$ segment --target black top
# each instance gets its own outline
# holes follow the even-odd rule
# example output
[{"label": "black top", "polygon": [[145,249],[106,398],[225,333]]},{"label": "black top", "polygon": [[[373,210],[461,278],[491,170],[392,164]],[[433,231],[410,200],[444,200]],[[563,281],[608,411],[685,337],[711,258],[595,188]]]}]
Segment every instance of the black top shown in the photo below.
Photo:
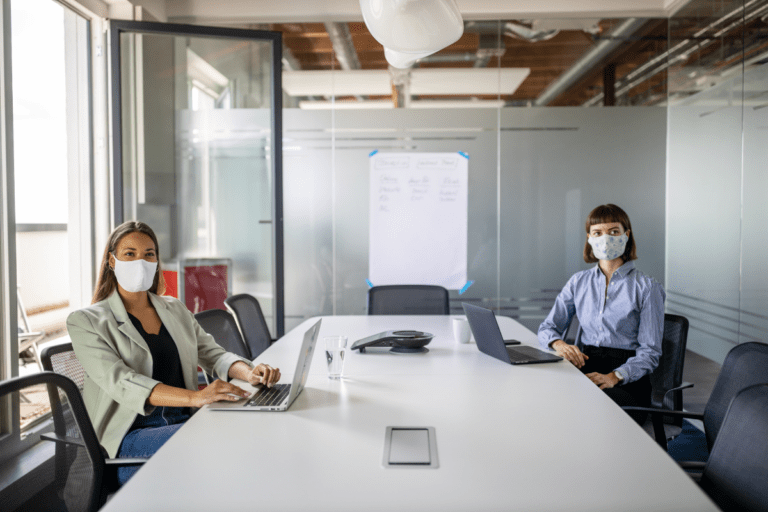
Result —
[{"label": "black top", "polygon": [[[185,388],[180,358],[177,347],[166,327],[162,324],[158,334],[150,334],[145,331],[140,321],[129,313],[129,318],[149,347],[153,362],[152,378],[170,386],[181,388]],[[146,416],[138,414],[129,431],[138,429],[160,427],[184,422],[190,417],[191,411],[185,407],[156,407],[151,414]]]},{"label": "black top", "polygon": [[132,322],[149,347],[153,362],[152,378],[164,384],[175,387],[182,388],[186,388],[184,381],[180,358],[177,347],[163,323],[158,334],[151,334],[146,332],[138,319],[129,313],[129,317]]}]

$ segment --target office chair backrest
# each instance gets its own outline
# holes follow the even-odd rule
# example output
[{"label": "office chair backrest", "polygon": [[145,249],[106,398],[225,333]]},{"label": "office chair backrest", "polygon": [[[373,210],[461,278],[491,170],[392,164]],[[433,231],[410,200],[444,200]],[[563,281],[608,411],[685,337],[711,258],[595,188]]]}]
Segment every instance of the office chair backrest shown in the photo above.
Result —
[{"label": "office chair backrest", "polygon": [[747,387],[757,384],[768,383],[768,344],[760,342],[747,342],[738,345],[731,349],[726,357],[705,408],[703,418],[708,449],[711,450],[731,401],[736,394]]},{"label": "office chair backrest", "polygon": [[571,320],[571,321],[563,334],[563,341],[569,344],[574,345],[578,342],[581,336],[582,332],[578,318],[575,314]]},{"label": "office chair backrest", "polygon": [[682,385],[682,379],[689,322],[685,317],[671,314],[665,314],[662,344],[662,352],[657,368],[651,373],[650,378],[652,388],[651,403],[652,407],[674,410],[682,410],[682,391],[672,393],[664,401],[664,395],[668,390]]},{"label": "office chair backrest", "polygon": [[68,378],[74,382],[82,394],[84,385],[85,371],[76,356],[71,342],[62,344],[44,347],[41,352],[41,360],[44,371],[51,371],[64,376]]},{"label": "office chair backrest", "polygon": [[236,294],[224,300],[225,304],[235,318],[246,345],[250,353],[250,358],[254,359],[270,346],[271,342],[271,336],[265,319],[257,299],[249,294]]},{"label": "office chair backrest", "polygon": [[[20,478],[12,493],[1,493],[0,499],[3,503],[3,509],[37,510],[41,509],[79,511],[97,511],[102,503],[102,475],[105,465],[100,446],[86,411],[80,392],[72,381],[61,375],[51,372],[41,372],[0,382],[0,401],[6,397],[13,397],[10,403],[19,404],[21,392],[29,396],[42,386],[47,388],[53,422],[53,431],[46,429],[39,433],[30,434],[54,445],[54,456],[52,462],[44,462],[39,475],[45,474],[44,482],[28,473]],[[46,489],[44,503],[39,502],[42,488],[51,485]],[[37,447],[36,443],[31,443],[30,447]],[[53,476],[53,482],[48,481]]]},{"label": "office chair backrest", "polygon": [[369,289],[367,309],[369,315],[449,315],[449,293],[444,287],[428,285],[392,285],[390,286],[375,286]]},{"label": "office chair backrest", "polygon": [[753,512],[768,511],[768,434],[768,382],[742,389],[731,401],[702,475],[701,486],[723,511],[737,510]]},{"label": "office chair backrest", "polygon": [[218,309],[212,309],[194,314],[196,319],[204,331],[213,336],[214,340],[226,350],[236,354],[247,359],[251,359],[247,348],[244,343],[234,317],[226,311]]}]

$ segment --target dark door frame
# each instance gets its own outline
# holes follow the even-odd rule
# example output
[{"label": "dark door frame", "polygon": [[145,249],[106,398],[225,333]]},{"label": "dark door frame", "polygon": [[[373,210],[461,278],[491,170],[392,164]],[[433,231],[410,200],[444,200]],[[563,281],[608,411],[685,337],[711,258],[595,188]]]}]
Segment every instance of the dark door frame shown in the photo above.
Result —
[{"label": "dark door frame", "polygon": [[164,23],[111,20],[110,25],[110,44],[111,102],[113,189],[113,217],[115,226],[123,223],[123,164],[121,98],[120,37],[121,33],[132,33],[200,37],[209,37],[221,39],[248,39],[256,41],[268,41],[272,42],[271,97],[273,106],[271,119],[272,137],[272,172],[273,186],[272,209],[273,237],[273,250],[275,291],[276,338],[283,337],[285,328],[284,316],[283,194],[282,179],[282,37],[281,32],[238,29]]}]

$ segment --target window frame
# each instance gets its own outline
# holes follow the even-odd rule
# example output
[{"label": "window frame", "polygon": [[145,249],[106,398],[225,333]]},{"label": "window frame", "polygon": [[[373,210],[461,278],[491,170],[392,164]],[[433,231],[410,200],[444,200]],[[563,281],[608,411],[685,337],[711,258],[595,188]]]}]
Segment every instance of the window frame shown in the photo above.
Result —
[{"label": "window frame", "polygon": [[[89,303],[95,274],[94,256],[95,220],[99,213],[109,215],[108,156],[106,147],[102,148],[102,165],[96,164],[99,154],[93,143],[95,139],[94,111],[103,114],[99,123],[105,144],[108,126],[106,97],[101,108],[94,109],[94,83],[98,83],[100,71],[104,73],[101,89],[106,91],[106,46],[102,19],[64,0],[50,0],[64,9],[65,44],[75,48],[77,52],[65,52],[65,70],[75,72],[65,74],[67,121],[67,135],[76,132],[76,139],[68,141],[67,177],[69,202],[68,210],[70,299],[74,298],[76,307]],[[15,193],[13,143],[12,40],[11,0],[0,0],[0,381],[18,376],[18,322]],[[0,402],[0,464],[13,458],[40,440],[37,434],[52,427],[50,412],[35,421],[22,431],[20,427],[20,405],[17,398],[8,397]],[[95,200],[94,183],[99,170],[103,174],[102,185],[107,202]],[[103,56],[100,64],[93,61],[92,56],[101,47]],[[82,270],[84,261],[90,261],[90,272]]]}]

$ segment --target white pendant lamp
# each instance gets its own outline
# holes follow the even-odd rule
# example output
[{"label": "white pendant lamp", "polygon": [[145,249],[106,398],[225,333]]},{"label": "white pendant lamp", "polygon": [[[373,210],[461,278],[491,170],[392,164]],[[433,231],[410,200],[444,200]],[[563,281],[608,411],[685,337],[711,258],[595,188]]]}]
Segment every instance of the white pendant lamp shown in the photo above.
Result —
[{"label": "white pendant lamp", "polygon": [[373,37],[385,47],[385,56],[389,64],[398,68],[408,68],[417,60],[436,52],[457,41],[463,33],[464,27],[462,18],[455,0],[359,0],[364,20]]}]

